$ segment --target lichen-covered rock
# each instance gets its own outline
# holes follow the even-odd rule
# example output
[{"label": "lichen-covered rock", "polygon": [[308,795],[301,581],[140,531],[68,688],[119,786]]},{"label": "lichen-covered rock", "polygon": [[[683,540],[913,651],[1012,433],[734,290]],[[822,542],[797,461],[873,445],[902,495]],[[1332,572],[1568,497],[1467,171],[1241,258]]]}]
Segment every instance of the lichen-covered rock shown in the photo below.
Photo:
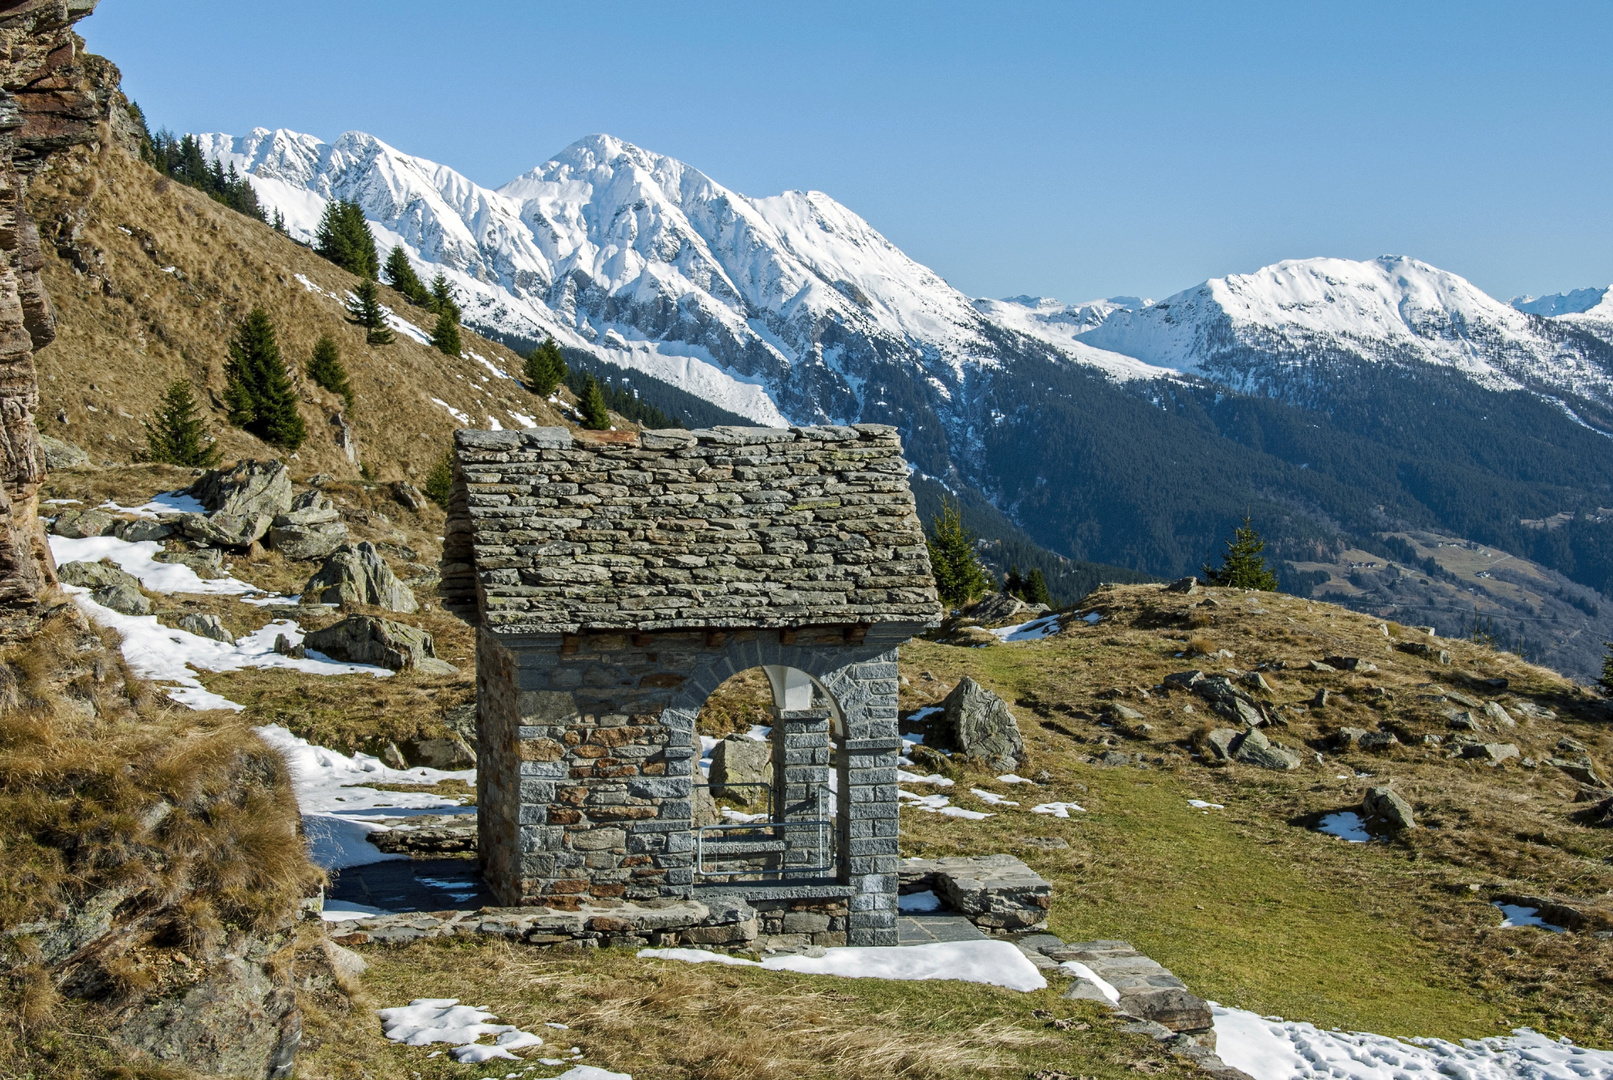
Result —
[{"label": "lichen-covered rock", "polygon": [[378,665],[393,670],[414,669],[431,674],[448,674],[457,671],[453,666],[435,658],[433,635],[424,630],[391,620],[365,615],[351,615],[332,626],[306,634],[303,646],[344,662]]},{"label": "lichen-covered rock", "polygon": [[244,518],[268,517],[272,523],[273,517],[292,510],[293,494],[289,470],[278,460],[261,461],[244,460],[227,470],[211,470],[198,479],[188,490],[211,514],[222,514]]},{"label": "lichen-covered rock", "polygon": [[101,605],[121,614],[133,616],[143,616],[151,613],[151,601],[141,593],[137,587],[124,583],[115,583],[93,590],[90,595],[92,600]]},{"label": "lichen-covered rock", "polygon": [[180,617],[175,624],[178,629],[217,641],[233,644],[234,637],[222,623],[221,617],[215,614],[190,613]]},{"label": "lichen-covered rock", "polygon": [[1369,821],[1377,821],[1397,830],[1411,829],[1416,827],[1413,810],[1409,802],[1386,784],[1368,788],[1362,803],[1362,814]]},{"label": "lichen-covered rock", "polygon": [[357,545],[344,544],[332,553],[318,572],[311,577],[302,594],[305,601],[351,606],[376,606],[403,613],[416,612],[418,604],[411,590],[399,581],[371,543],[365,540]]},{"label": "lichen-covered rock", "polygon": [[199,543],[217,547],[245,548],[264,536],[270,529],[273,519],[269,514],[239,514],[220,512],[207,515],[196,513],[182,514],[173,522],[185,536]]},{"label": "lichen-covered rock", "polygon": [[1299,767],[1299,759],[1292,752],[1272,744],[1260,729],[1252,729],[1240,735],[1231,746],[1232,758],[1238,762],[1272,770],[1292,770]]},{"label": "lichen-covered rock", "polygon": [[711,752],[710,786],[712,795],[749,804],[765,802],[767,793],[760,788],[748,785],[762,784],[771,785],[773,778],[772,745],[768,742],[751,739],[743,735],[730,735],[717,743]]},{"label": "lichen-covered rock", "polygon": [[187,566],[201,578],[210,579],[223,576],[223,551],[213,548],[200,548],[200,549],[171,552],[160,552],[153,556],[154,561]]},{"label": "lichen-covered rock", "polygon": [[55,535],[71,538],[95,537],[113,535],[117,525],[117,520],[107,513],[96,509],[69,509],[60,513],[53,524],[51,530]]},{"label": "lichen-covered rock", "polygon": [[1052,897],[1052,885],[1015,857],[1004,854],[982,856],[903,860],[898,866],[901,887],[911,889],[929,886],[953,909],[988,931],[1013,932],[1045,928]]},{"label": "lichen-covered rock", "polygon": [[291,560],[313,560],[327,558],[348,540],[349,530],[346,524],[337,520],[303,523],[287,520],[288,515],[282,515],[268,531],[266,545]]},{"label": "lichen-covered rock", "polygon": [[1463,758],[1478,760],[1494,765],[1498,765],[1505,760],[1518,757],[1520,752],[1515,744],[1484,743],[1462,747],[1461,754]]},{"label": "lichen-covered rock", "polygon": [[58,578],[64,584],[83,587],[93,590],[120,584],[138,589],[139,580],[110,562],[71,561],[58,566]]},{"label": "lichen-covered rock", "polygon": [[92,463],[89,454],[80,447],[46,435],[41,435],[40,440],[47,468],[51,470],[88,466]]},{"label": "lichen-covered rock", "polygon": [[944,701],[939,729],[943,741],[967,759],[983,761],[995,772],[1010,772],[1017,769],[1025,752],[1025,745],[1016,721],[1005,702],[995,694],[966,676],[953,689]]},{"label": "lichen-covered rock", "polygon": [[121,523],[117,526],[116,534],[119,538],[129,542],[158,541],[165,539],[174,534],[176,528],[166,522],[141,518]]}]

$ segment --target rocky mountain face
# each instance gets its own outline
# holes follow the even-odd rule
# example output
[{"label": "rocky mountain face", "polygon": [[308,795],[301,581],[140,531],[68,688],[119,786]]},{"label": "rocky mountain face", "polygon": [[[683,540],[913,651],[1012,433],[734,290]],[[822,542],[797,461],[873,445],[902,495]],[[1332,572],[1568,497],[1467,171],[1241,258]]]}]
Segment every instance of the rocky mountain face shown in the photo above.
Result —
[{"label": "rocky mountain face", "polygon": [[54,341],[56,320],[41,278],[40,231],[24,205],[29,179],[59,151],[103,138],[117,84],[117,71],[100,58],[86,55],[72,25],[92,12],[97,0],[25,0],[0,10],[0,176],[0,255],[6,272],[0,278],[0,488],[0,602],[29,603],[53,578],[51,560],[38,524],[38,490],[45,466],[33,415],[39,400],[33,353]]}]

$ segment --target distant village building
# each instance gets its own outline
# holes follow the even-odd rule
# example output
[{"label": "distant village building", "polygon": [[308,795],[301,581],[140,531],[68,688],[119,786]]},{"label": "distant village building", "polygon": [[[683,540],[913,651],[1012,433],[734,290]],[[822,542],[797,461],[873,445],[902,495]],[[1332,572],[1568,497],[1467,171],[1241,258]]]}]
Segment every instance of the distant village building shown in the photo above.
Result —
[{"label": "distant village building", "polygon": [[[759,908],[790,911],[817,943],[894,944],[897,883],[897,646],[942,615],[898,437],[889,426],[578,433],[561,428],[457,432],[455,478],[443,557],[443,603],[477,625],[480,849],[485,879],[503,904],[562,906],[732,894]],[[757,666],[765,671],[773,693],[772,772],[762,821],[696,816],[705,794],[695,720],[708,696],[730,676]]]}]

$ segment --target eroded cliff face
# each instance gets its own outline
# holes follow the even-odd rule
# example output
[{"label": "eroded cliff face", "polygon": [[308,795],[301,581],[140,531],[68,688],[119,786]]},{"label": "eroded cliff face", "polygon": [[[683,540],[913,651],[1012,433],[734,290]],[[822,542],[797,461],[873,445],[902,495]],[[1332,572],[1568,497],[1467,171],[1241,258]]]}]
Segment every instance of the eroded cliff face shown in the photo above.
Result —
[{"label": "eroded cliff face", "polygon": [[39,403],[34,355],[55,338],[55,317],[39,273],[43,265],[39,229],[23,205],[28,181],[56,152],[107,138],[111,102],[117,94],[118,72],[108,61],[86,54],[72,25],[92,12],[98,0],[0,0],[0,603],[16,606],[32,602],[54,579],[54,567],[38,518],[38,491],[45,469],[34,413]]}]

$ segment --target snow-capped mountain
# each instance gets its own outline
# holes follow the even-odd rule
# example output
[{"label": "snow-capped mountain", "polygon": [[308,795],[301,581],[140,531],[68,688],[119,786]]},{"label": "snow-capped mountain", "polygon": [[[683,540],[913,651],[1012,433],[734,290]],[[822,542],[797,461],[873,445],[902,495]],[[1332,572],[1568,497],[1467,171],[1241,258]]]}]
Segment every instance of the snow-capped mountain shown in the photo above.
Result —
[{"label": "snow-capped mountain", "polygon": [[1153,364],[1199,374],[1235,390],[1285,395],[1338,373],[1342,364],[1427,364],[1458,370],[1485,388],[1574,394],[1605,402],[1613,401],[1613,351],[1563,318],[1548,319],[1497,301],[1463,278],[1409,257],[1387,256],[1367,262],[1327,258],[1284,261],[1251,273],[1215,278],[1138,310],[1118,310],[1077,340]]},{"label": "snow-capped mountain", "polygon": [[383,250],[400,243],[426,276],[442,268],[461,294],[468,324],[530,341],[551,334],[564,344],[594,349],[615,363],[649,373],[763,423],[864,420],[878,403],[879,387],[896,379],[923,384],[938,407],[952,402],[972,373],[999,366],[1015,352],[1015,331],[1031,334],[1070,358],[1131,378],[1147,369],[1061,337],[993,320],[932,271],[906,256],[861,218],[821,192],[795,192],[755,199],[733,192],[686,164],[605,135],[588,136],[494,192],[447,168],[400,152],[370,135],[350,131],[328,144],[302,133],[256,129],[245,137],[201,135],[203,151],[250,177],[264,206],[281,211],[293,236],[310,240],[327,199],[350,199],[360,204]]},{"label": "snow-capped mountain", "polygon": [[1118,381],[1159,378],[1170,375],[1171,370],[1145,363],[1133,357],[1096,347],[1079,339],[1082,335],[1100,326],[1117,313],[1139,310],[1152,302],[1141,298],[1120,296],[1078,304],[1066,304],[1053,299],[1023,295],[1000,300],[976,299],[974,307],[994,324],[1013,330],[1051,345],[1075,359],[1103,371]]},{"label": "snow-capped mountain", "polygon": [[1563,315],[1592,313],[1597,308],[1605,309],[1602,314],[1613,319],[1613,303],[1608,300],[1613,288],[1603,287],[1580,289],[1538,297],[1526,295],[1513,298],[1509,303],[1517,310],[1546,317],[1554,317]]}]

